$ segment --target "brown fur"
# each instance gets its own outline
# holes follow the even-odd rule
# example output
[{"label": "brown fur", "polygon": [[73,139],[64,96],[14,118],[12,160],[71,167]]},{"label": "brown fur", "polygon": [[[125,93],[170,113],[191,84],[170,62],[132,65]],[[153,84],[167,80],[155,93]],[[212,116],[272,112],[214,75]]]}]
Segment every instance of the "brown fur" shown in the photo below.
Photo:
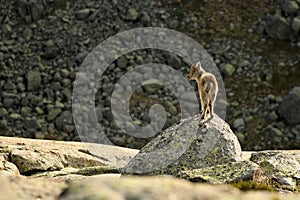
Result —
[{"label": "brown fur", "polygon": [[202,113],[201,118],[206,120],[207,116],[207,112],[209,112],[212,119],[214,115],[214,113],[213,109],[216,98],[218,91],[218,85],[216,79],[214,75],[210,73],[205,71],[201,66],[201,65],[200,61],[190,67],[189,73],[187,76],[188,80],[196,80],[198,84],[198,88],[199,94],[201,101],[201,107]]}]

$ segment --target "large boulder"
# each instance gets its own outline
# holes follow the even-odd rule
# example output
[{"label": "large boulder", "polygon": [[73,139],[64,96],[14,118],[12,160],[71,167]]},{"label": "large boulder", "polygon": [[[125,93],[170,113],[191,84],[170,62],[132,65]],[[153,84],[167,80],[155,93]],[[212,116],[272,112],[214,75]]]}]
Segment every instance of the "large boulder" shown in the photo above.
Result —
[{"label": "large boulder", "polygon": [[294,124],[299,124],[300,122],[300,87],[294,87],[289,93],[288,95],[284,97],[278,111],[280,115],[284,117],[289,123]]},{"label": "large boulder", "polygon": [[250,160],[255,163],[259,165],[262,169],[263,173],[271,180],[275,181],[282,185],[293,186],[291,187],[296,186],[300,179],[300,165],[295,156],[291,154],[287,154],[280,151],[262,151],[260,152],[252,153]]},{"label": "large boulder", "polygon": [[160,135],[151,141],[130,161],[128,165],[123,168],[122,174],[156,175],[161,174],[165,174],[176,175],[179,171],[188,170],[212,166],[241,160],[241,148],[237,138],[231,130],[227,123],[217,116],[205,122],[201,122],[200,115],[196,115],[196,116],[182,120],[179,123],[172,126],[167,129]]}]

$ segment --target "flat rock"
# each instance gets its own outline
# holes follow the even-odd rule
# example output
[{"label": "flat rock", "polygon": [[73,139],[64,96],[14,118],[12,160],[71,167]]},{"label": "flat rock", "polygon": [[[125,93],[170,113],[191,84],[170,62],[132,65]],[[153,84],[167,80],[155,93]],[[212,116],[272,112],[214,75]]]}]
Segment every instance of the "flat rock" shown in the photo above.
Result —
[{"label": "flat rock", "polygon": [[239,199],[248,200],[258,199],[271,200],[298,200],[300,196],[299,194],[280,194],[272,192],[256,191],[255,192],[251,191],[246,193],[239,191],[239,190],[228,185],[217,185],[193,183],[188,181],[171,177],[161,177],[125,177],[118,179],[110,178],[110,179],[101,177],[93,178],[78,182],[73,182],[67,190],[60,196],[59,200],[71,200],[75,199],[79,200],[92,199],[109,199],[113,200],[136,199],[174,199],[215,200],[241,200]]},{"label": "flat rock", "polygon": [[240,161],[242,152],[237,138],[231,130],[227,123],[217,116],[205,122],[200,122],[200,115],[196,115],[196,116],[183,120],[167,129],[160,135],[151,141],[131,160],[127,166],[123,168],[122,174],[134,174],[145,175],[166,174],[175,175],[180,171],[189,170],[233,162]]},{"label": "flat rock", "polygon": [[203,168],[180,172],[178,176],[185,179],[189,180],[193,182],[206,182],[214,184],[223,184],[234,183],[242,181],[249,181],[264,182],[268,179],[263,174],[260,166],[250,161],[241,161],[239,162],[235,162]]},{"label": "flat rock", "polygon": [[48,140],[26,139],[20,138],[0,137],[0,150],[6,153],[10,153],[10,160],[17,166],[21,173],[31,173],[41,171],[53,171],[62,169],[66,167],[81,168],[100,166],[104,166],[112,168],[120,168],[126,165],[132,157],[137,154],[138,150],[106,145],[88,143],[53,141]]},{"label": "flat rock", "polygon": [[0,178],[0,183],[1,187],[0,188],[1,199],[6,200],[12,200],[16,199],[23,200],[37,200],[35,199],[51,200],[58,199],[58,198],[62,192],[67,186],[66,182],[55,180],[51,180],[42,178],[38,178],[34,179],[21,176],[5,176]]}]

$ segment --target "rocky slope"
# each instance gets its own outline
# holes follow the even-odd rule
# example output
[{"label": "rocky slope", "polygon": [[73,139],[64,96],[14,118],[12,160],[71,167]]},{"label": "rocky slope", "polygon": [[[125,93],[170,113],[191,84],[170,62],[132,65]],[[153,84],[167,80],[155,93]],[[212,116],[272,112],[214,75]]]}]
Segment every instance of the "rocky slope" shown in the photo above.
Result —
[{"label": "rocky slope", "polygon": [[[278,149],[293,149],[299,147],[300,139],[300,130],[299,123],[291,123],[290,117],[299,118],[299,112],[289,102],[282,100],[295,86],[299,86],[299,58],[295,34],[292,44],[288,41],[282,42],[265,38],[265,27],[257,26],[269,12],[272,16],[277,9],[293,31],[297,31],[297,17],[299,12],[294,12],[299,2],[295,1],[288,5],[279,1],[247,1],[216,2],[204,1],[148,1],[132,2],[123,0],[115,1],[82,1],[48,0],[22,1],[5,1],[1,4],[0,81],[0,135],[17,136],[44,139],[67,140],[80,140],[76,132],[72,116],[71,104],[73,84],[81,63],[88,53],[101,42],[113,35],[122,31],[145,26],[165,27],[181,31],[194,39],[204,46],[213,58],[223,76],[227,97],[227,120],[232,126],[245,150]],[[182,58],[168,52],[157,50],[141,50],[121,56],[110,67],[97,87],[97,116],[99,121],[105,128],[106,134],[115,144],[135,148],[142,148],[151,138],[141,139],[124,134],[113,121],[110,105],[110,96],[114,85],[125,72],[138,65],[152,62],[166,64],[185,74],[190,63],[186,63]],[[148,108],[155,103],[163,104],[169,115],[164,129],[180,120],[180,107],[171,91],[151,85],[145,85],[137,90],[131,101],[133,120],[139,125],[149,124]],[[266,33],[277,32],[271,26],[266,29]],[[295,94],[296,102],[300,95]],[[256,31],[263,35],[257,35]]]}]

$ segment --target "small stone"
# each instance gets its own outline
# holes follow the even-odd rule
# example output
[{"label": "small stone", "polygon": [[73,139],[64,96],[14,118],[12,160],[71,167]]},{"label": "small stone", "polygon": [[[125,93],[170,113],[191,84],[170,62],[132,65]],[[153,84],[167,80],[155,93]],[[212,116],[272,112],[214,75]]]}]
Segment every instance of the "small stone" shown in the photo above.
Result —
[{"label": "small stone", "polygon": [[77,12],[76,11],[76,15],[75,13],[77,19],[80,20],[86,19],[90,14],[90,9],[86,9],[88,8],[84,9],[83,9]]},{"label": "small stone", "polygon": [[289,14],[291,14],[295,13],[299,10],[299,6],[296,1],[285,1],[282,5],[282,7],[283,11]]},{"label": "small stone", "polygon": [[24,118],[20,115],[21,114],[16,113],[14,113],[10,115],[10,118],[16,120],[20,120]]},{"label": "small stone", "polygon": [[4,89],[7,90],[14,90],[15,89],[15,85],[13,84],[11,80],[7,80],[7,81],[4,85]]},{"label": "small stone", "polygon": [[234,120],[233,125],[234,128],[240,128],[245,126],[245,123],[243,118],[239,118],[239,119]]},{"label": "small stone", "polygon": [[300,17],[298,16],[299,17],[295,17],[292,22],[292,29],[296,35],[297,34],[298,34],[300,30]]},{"label": "small stone", "polygon": [[288,95],[284,97],[282,101],[278,111],[280,115],[284,117],[286,120],[288,122],[292,124],[299,124],[300,122],[300,106],[299,108],[300,102],[300,87],[294,87],[289,93]]},{"label": "small stone", "polygon": [[35,110],[37,113],[41,115],[45,113],[44,112],[40,107],[36,107]]},{"label": "small stone", "polygon": [[65,78],[67,78],[69,75],[70,74],[68,69],[62,69],[61,72],[61,76]]},{"label": "small stone", "polygon": [[44,139],[45,138],[45,134],[39,131],[35,132],[34,135],[35,139]]},{"label": "small stone", "polygon": [[131,7],[128,11],[127,15],[127,19],[133,21],[135,21],[138,17],[138,13],[136,9],[132,8]]},{"label": "small stone", "polygon": [[32,2],[31,7],[31,14],[33,21],[37,21],[38,20],[43,16],[44,16],[44,15],[46,11],[44,9],[43,4],[36,2]]},{"label": "small stone", "polygon": [[34,129],[32,130],[37,130],[41,128],[41,124],[35,119],[33,119],[28,121],[24,124],[24,128],[27,130]]},{"label": "small stone", "polygon": [[26,40],[30,40],[32,37],[32,30],[30,28],[26,27],[25,28],[23,32],[23,36],[25,39]]},{"label": "small stone", "polygon": [[145,25],[149,25],[149,24],[151,20],[151,19],[147,12],[142,12],[141,14],[140,21]]},{"label": "small stone", "polygon": [[55,125],[58,130],[63,130],[65,125],[72,125],[73,120],[72,117],[72,113],[69,111],[65,111],[61,113],[59,117],[57,117],[55,121]]},{"label": "small stone", "polygon": [[127,67],[128,59],[127,61],[126,57],[123,56],[117,60],[117,66],[121,68],[121,69],[125,69]]},{"label": "small stone", "polygon": [[6,24],[2,26],[2,29],[3,33],[8,33],[12,32],[12,29],[10,25]]},{"label": "small stone", "polygon": [[12,106],[14,103],[15,102],[14,99],[10,98],[4,98],[3,102],[3,106],[6,108],[8,108],[12,107]]},{"label": "small stone", "polygon": [[176,55],[174,54],[170,54],[167,61],[169,66],[176,68],[174,69],[179,69],[182,65],[180,58]]},{"label": "small stone", "polygon": [[52,120],[56,119],[56,117],[63,111],[61,109],[57,108],[50,108],[48,112],[47,119],[47,121],[54,121]]},{"label": "small stone", "polygon": [[284,18],[280,16],[271,16],[266,18],[266,31],[269,36],[273,38],[279,39],[281,40],[290,39],[294,36],[290,27],[290,23]]},{"label": "small stone", "polygon": [[32,109],[29,107],[26,106],[21,108],[21,112],[22,116],[27,117],[29,117],[31,115]]},{"label": "small stone", "polygon": [[268,115],[268,119],[272,121],[274,121],[278,119],[278,116],[274,110],[273,112],[272,112]]},{"label": "small stone", "polygon": [[0,62],[4,60],[4,53],[0,52]]},{"label": "small stone", "polygon": [[36,71],[29,71],[26,76],[27,85],[27,89],[28,91],[32,91],[37,89],[40,88],[41,84],[41,77],[40,72]]},{"label": "small stone", "polygon": [[179,22],[179,21],[175,19],[176,20],[172,20],[169,24],[170,28],[174,29],[178,27],[180,23]]},{"label": "small stone", "polygon": [[283,135],[282,131],[277,128],[273,127],[270,127],[268,131],[268,132],[272,137],[276,137],[274,136],[279,137],[283,136]]},{"label": "small stone", "polygon": [[225,64],[225,65],[221,67],[221,71],[223,75],[228,76],[232,76],[235,70],[235,67],[231,64]]}]

